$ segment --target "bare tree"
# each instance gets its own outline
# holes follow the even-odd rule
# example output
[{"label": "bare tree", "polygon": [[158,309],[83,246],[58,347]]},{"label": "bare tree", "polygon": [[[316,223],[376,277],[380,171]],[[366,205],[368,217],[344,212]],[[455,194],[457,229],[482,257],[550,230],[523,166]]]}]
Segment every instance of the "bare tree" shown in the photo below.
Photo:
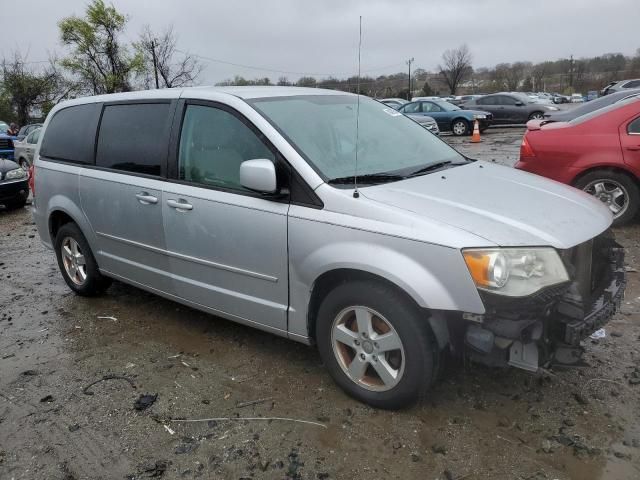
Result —
[{"label": "bare tree", "polygon": [[1,71],[3,91],[17,122],[21,125],[27,123],[32,115],[40,116],[47,113],[52,106],[69,93],[68,86],[61,75],[57,70],[53,61],[43,67],[33,67],[19,52],[15,52],[12,57],[1,61]]},{"label": "bare tree", "polygon": [[459,86],[466,78],[470,76],[473,71],[472,66],[472,56],[466,44],[464,44],[458,48],[447,50],[442,54],[442,64],[438,66],[440,74],[447,85],[452,95],[456,93]]},{"label": "bare tree", "polygon": [[176,48],[177,40],[172,25],[159,34],[153,32],[150,27],[146,26],[135,46],[144,58],[145,72],[148,77],[146,81],[154,84],[156,88],[167,88],[189,86],[195,83],[202,70],[202,66],[195,56],[181,52]]},{"label": "bare tree", "polygon": [[516,62],[514,63],[501,63],[495,66],[495,79],[497,84],[509,91],[516,91],[520,87],[531,68],[531,64],[527,62]]}]

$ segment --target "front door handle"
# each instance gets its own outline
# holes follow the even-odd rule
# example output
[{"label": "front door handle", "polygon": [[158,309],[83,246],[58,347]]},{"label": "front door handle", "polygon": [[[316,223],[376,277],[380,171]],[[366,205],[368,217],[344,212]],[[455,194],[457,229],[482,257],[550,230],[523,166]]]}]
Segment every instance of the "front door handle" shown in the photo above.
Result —
[{"label": "front door handle", "polygon": [[141,204],[149,205],[150,204],[157,204],[158,202],[158,198],[149,194],[146,192],[140,192],[135,195],[138,200]]},{"label": "front door handle", "polygon": [[189,204],[189,203],[182,199],[178,200],[168,199],[166,204],[170,207],[175,209],[179,211],[189,211],[193,209],[193,205]]},{"label": "front door handle", "polygon": [[626,149],[630,151],[640,151],[640,145],[636,145],[638,146],[627,146]]}]

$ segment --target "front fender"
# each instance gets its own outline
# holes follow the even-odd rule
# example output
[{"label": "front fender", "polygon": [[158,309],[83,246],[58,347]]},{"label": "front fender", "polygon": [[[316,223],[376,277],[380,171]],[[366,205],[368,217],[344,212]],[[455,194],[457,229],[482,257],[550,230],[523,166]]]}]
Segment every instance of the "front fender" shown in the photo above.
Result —
[{"label": "front fender", "polygon": [[290,217],[289,232],[290,298],[289,331],[292,335],[307,336],[308,332],[307,324],[309,303],[315,282],[322,275],[333,270],[346,269],[364,272],[386,279],[405,291],[420,307],[435,310],[460,311],[483,314],[484,307],[461,254],[458,249],[406,239],[359,229]]}]

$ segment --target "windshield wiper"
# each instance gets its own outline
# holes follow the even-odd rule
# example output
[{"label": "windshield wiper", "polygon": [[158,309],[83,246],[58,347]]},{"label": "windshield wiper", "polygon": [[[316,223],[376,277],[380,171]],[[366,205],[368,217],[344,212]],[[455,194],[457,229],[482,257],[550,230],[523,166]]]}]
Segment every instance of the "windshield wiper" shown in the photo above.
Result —
[{"label": "windshield wiper", "polygon": [[444,161],[442,162],[438,162],[419,169],[415,171],[408,175],[409,178],[422,175],[428,173],[439,170],[452,164],[452,161]]},{"label": "windshield wiper", "polygon": [[[404,176],[396,174],[386,173],[377,173],[373,174],[358,175],[357,179],[358,183],[367,184],[383,183],[388,182],[401,180],[405,178]],[[352,184],[356,181],[354,176],[347,176],[345,177],[340,177],[331,179],[326,183],[333,184]]]}]

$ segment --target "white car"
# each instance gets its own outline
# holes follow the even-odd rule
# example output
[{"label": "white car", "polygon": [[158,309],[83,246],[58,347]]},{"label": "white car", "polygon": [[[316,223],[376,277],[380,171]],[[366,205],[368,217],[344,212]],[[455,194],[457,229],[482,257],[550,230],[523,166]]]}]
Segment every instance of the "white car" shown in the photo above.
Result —
[{"label": "white car", "polygon": [[570,103],[583,103],[584,101],[584,96],[583,98],[582,94],[576,93],[574,94],[572,94],[570,98]]}]

